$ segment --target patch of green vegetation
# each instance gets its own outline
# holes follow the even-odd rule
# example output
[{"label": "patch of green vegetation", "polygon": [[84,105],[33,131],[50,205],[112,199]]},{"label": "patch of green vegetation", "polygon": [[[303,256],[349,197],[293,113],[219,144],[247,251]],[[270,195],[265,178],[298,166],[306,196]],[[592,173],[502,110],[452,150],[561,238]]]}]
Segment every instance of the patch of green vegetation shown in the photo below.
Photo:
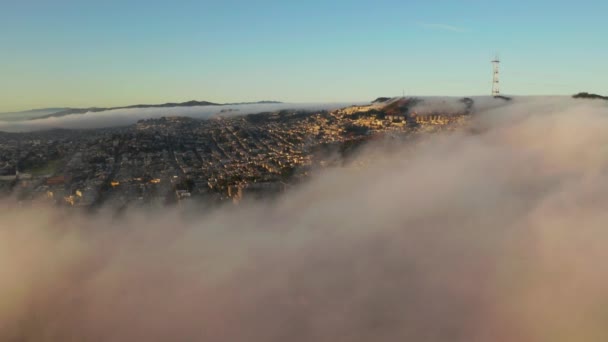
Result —
[{"label": "patch of green vegetation", "polygon": [[57,173],[63,165],[63,161],[60,159],[56,160],[49,161],[46,165],[26,170],[24,170],[24,173],[27,173],[33,175],[31,176],[36,176],[53,175]]}]

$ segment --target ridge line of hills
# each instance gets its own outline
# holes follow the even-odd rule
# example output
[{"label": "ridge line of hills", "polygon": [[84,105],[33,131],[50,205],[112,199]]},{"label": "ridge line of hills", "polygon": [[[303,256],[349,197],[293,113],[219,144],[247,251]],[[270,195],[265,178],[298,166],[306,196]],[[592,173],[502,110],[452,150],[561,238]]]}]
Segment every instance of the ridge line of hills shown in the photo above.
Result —
[{"label": "ridge line of hills", "polygon": [[219,106],[238,105],[261,104],[279,104],[282,102],[274,101],[244,102],[240,103],[230,103],[222,104],[205,101],[197,101],[194,100],[180,103],[168,103],[152,105],[146,104],[142,104],[118,107],[108,107],[76,108],[71,108],[58,112],[38,117],[37,119],[41,119],[53,117],[59,117],[74,114],[83,114],[89,112],[99,112],[122,109],[133,109],[156,108],[168,108],[185,107],[208,106]]},{"label": "ridge line of hills", "polygon": [[127,106],[111,107],[100,107],[78,108],[48,108],[22,111],[18,112],[14,112],[0,113],[0,115],[6,114],[7,115],[11,115],[33,113],[38,113],[48,111],[52,111],[49,113],[44,115],[28,118],[28,120],[51,118],[52,117],[59,117],[74,114],[83,114],[89,112],[100,112],[112,110],[125,109],[161,108],[193,107],[200,106],[219,106],[240,105],[263,104],[280,104],[283,102],[277,101],[240,102],[238,103],[224,103],[224,104],[205,101],[199,101],[194,100],[190,101],[177,103],[172,102],[160,104],[140,104]]},{"label": "ridge line of hills", "polygon": [[[75,114],[83,114],[89,112],[101,112],[113,110],[126,109],[164,108],[192,107],[201,106],[220,106],[241,105],[264,104],[279,104],[284,103],[279,101],[266,101],[250,102],[228,103],[223,104],[206,101],[199,101],[194,100],[180,103],[171,102],[160,104],[139,104],[127,106],[109,107],[70,108],[69,107],[61,108],[45,108],[13,112],[0,113],[0,120],[30,120],[43,119],[55,117],[60,117]],[[608,97],[585,92],[581,92],[572,96],[575,99],[581,99],[604,100],[608,101]],[[380,97],[373,101],[372,104],[378,104],[391,101],[392,97]],[[511,98],[500,96],[503,100],[510,100]]]}]

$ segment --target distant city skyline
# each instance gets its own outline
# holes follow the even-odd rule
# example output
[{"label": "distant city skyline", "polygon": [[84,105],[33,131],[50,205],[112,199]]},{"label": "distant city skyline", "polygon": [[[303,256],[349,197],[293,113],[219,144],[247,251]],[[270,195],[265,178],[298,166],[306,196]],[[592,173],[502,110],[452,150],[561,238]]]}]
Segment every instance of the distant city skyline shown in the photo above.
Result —
[{"label": "distant city skyline", "polygon": [[147,103],[159,103],[204,100],[218,103],[267,100],[290,102],[340,102],[369,100],[381,96],[420,95],[490,95],[492,87],[492,59],[497,52],[501,58],[501,92],[510,95],[568,95],[582,91],[606,93],[608,47],[603,43],[608,30],[605,18],[608,3],[601,1],[568,2],[515,0],[507,2],[443,1],[439,4],[420,1],[369,1],[353,0],[292,2],[278,1],[180,1],[176,3],[161,1],[109,1],[34,0],[4,3],[0,15],[0,113],[50,107],[107,107]]}]

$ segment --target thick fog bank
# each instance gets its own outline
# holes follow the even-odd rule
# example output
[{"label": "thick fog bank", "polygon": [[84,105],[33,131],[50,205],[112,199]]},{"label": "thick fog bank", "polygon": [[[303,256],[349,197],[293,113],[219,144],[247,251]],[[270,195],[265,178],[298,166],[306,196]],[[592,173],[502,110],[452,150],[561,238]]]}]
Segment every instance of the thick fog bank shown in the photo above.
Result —
[{"label": "thick fog bank", "polygon": [[7,202],[0,205],[0,341],[362,341],[502,341],[525,342],[550,341],[607,341],[606,306],[608,299],[608,224],[608,108],[600,102],[523,101],[485,111],[474,118],[475,134],[460,133],[433,137],[388,153],[381,145],[369,147],[360,158],[374,161],[366,167],[329,170],[275,203],[257,203],[219,210],[196,219],[184,219],[178,210],[148,213],[134,212],[119,220],[103,214],[93,217],[67,215],[43,208],[20,209]]}]

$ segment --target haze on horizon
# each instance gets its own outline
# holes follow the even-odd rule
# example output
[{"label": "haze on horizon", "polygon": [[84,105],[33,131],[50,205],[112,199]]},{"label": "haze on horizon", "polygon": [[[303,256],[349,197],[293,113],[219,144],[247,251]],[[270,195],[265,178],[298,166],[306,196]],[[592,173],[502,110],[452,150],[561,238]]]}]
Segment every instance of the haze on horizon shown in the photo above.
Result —
[{"label": "haze on horizon", "polygon": [[221,102],[272,100],[288,102],[344,102],[370,100],[378,96],[394,96],[402,94],[459,96],[489,94],[491,72],[490,59],[497,50],[503,59],[503,92],[514,95],[545,94],[571,95],[580,91],[604,93],[603,76],[607,74],[608,47],[603,43],[608,27],[604,17],[608,4],[602,1],[590,1],[578,4],[541,0],[532,2],[520,0],[505,2],[447,1],[442,4],[383,0],[373,2],[357,0],[291,2],[277,1],[182,1],[177,4],[157,1],[110,1],[98,2],[34,0],[3,2],[0,21],[0,113],[49,107],[107,107],[147,103],[180,102],[194,99]]}]

